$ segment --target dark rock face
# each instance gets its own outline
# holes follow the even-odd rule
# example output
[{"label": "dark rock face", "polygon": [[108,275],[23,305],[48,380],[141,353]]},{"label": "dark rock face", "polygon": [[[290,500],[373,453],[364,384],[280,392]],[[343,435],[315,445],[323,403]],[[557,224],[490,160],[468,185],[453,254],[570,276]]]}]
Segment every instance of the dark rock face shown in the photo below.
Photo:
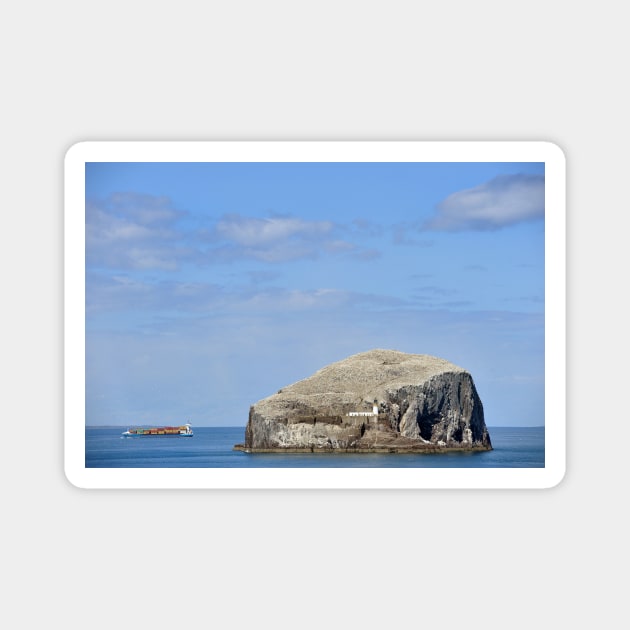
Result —
[{"label": "dark rock face", "polygon": [[427,355],[416,355],[388,350],[374,350],[352,356],[323,368],[310,377],[282,389],[277,393],[256,403],[251,407],[243,445],[235,445],[237,449],[249,452],[331,452],[438,452],[444,450],[490,450],[492,446],[485,423],[482,404],[471,376],[467,371],[445,360]]}]

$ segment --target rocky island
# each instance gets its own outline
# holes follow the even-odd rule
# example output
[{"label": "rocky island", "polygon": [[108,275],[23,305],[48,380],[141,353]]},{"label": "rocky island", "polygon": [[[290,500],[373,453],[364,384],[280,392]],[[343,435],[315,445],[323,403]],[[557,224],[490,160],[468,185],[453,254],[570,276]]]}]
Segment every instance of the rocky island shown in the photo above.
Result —
[{"label": "rocky island", "polygon": [[491,440],[485,423],[482,403],[469,372],[443,359],[428,355],[410,354],[397,351],[376,349],[351,356],[321,369],[311,376],[286,387],[251,406],[243,444],[234,445],[234,449],[250,453],[269,452],[429,453],[457,451],[492,450]]}]

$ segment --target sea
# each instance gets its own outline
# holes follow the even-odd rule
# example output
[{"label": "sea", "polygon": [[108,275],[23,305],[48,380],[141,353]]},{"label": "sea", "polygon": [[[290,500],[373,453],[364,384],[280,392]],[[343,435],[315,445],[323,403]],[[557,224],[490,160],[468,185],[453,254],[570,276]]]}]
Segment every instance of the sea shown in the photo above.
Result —
[{"label": "sea", "polygon": [[232,450],[235,444],[244,442],[245,427],[193,427],[194,435],[190,437],[167,436],[126,438],[121,434],[128,427],[111,427],[87,426],[85,437],[85,468],[545,468],[545,427],[488,427],[493,447],[493,451],[428,454],[358,454],[336,453],[290,454],[250,454]]}]

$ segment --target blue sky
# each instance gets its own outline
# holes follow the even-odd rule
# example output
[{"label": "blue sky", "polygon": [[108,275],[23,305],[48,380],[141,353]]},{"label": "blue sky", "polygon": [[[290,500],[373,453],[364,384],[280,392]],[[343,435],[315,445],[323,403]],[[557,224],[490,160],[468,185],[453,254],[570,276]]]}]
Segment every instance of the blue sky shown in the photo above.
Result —
[{"label": "blue sky", "polygon": [[86,165],[86,421],[88,425],[191,422],[195,426],[245,425],[250,405],[331,362],[375,347],[440,356],[471,371],[490,426],[531,426],[544,424],[544,163],[90,163]]}]

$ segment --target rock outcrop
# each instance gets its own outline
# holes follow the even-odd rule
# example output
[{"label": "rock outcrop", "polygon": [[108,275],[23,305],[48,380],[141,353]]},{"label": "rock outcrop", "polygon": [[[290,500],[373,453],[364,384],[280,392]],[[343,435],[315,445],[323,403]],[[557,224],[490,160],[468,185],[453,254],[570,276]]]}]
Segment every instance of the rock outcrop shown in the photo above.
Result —
[{"label": "rock outcrop", "polygon": [[465,370],[445,360],[433,356],[410,354],[389,350],[370,350],[329,365],[307,378],[286,387],[253,405],[250,409],[244,444],[235,445],[235,449],[250,452],[433,452],[457,450],[492,450],[491,441],[485,424],[483,407],[470,374]]}]

